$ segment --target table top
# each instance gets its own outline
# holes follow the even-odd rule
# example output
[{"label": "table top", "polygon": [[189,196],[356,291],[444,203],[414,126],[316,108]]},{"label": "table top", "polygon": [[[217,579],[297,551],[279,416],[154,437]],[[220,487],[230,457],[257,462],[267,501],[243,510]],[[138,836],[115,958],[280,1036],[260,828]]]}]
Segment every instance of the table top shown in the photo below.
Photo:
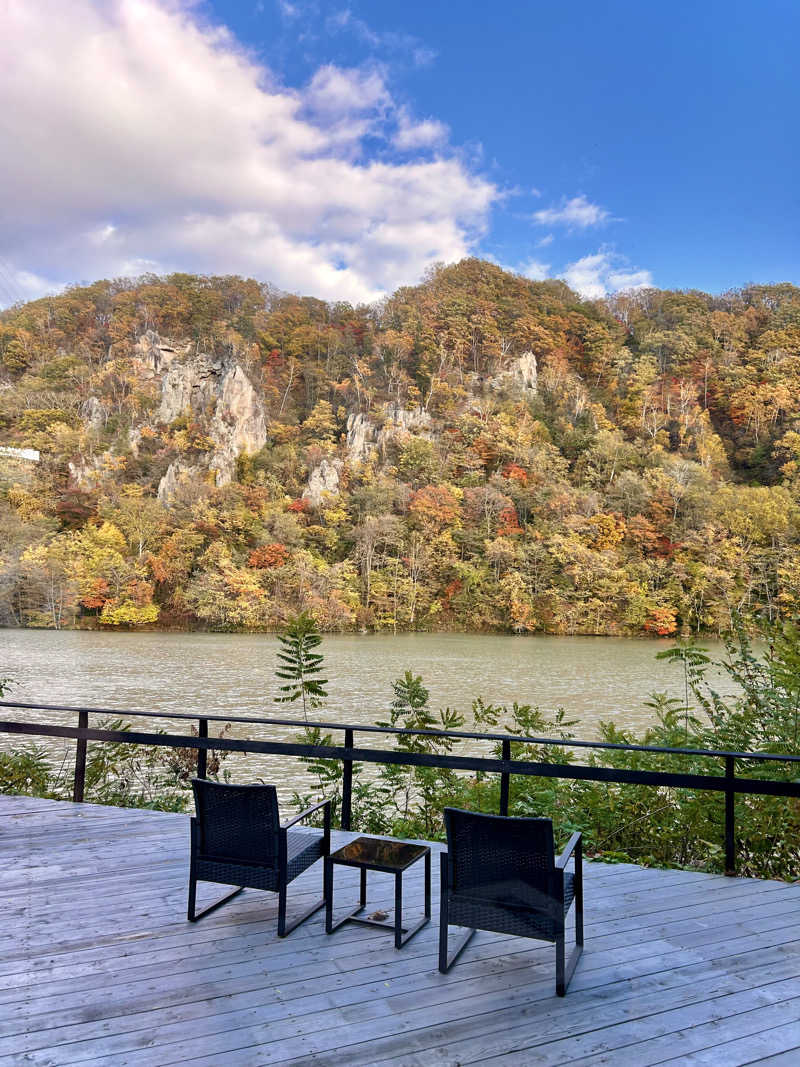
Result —
[{"label": "table top", "polygon": [[390,873],[403,871],[431,850],[427,846],[372,837],[362,836],[349,843],[331,854],[330,858],[334,863],[361,868],[379,870]]}]

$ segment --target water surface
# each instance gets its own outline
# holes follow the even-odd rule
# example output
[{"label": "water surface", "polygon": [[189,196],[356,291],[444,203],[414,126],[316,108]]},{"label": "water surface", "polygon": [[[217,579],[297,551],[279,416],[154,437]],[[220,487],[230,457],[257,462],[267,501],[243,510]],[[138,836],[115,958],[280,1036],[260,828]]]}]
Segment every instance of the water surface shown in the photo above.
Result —
[{"label": "water surface", "polygon": [[[654,689],[683,697],[682,669],[654,657],[671,642],[615,638],[431,634],[398,635],[333,635],[324,637],[325,669],[330,697],[319,717],[338,722],[371,723],[385,716],[392,699],[391,682],[409,668],[424,678],[434,708],[449,706],[465,713],[469,730],[471,702],[477,695],[494,704],[529,703],[551,712],[561,705],[578,724],[574,732],[587,739],[597,738],[599,721],[612,719],[623,726],[642,730],[654,717],[644,702]],[[11,675],[19,684],[8,696],[23,701],[161,712],[179,712],[298,718],[300,711],[274,702],[279,685],[274,676],[278,643],[273,635],[0,630],[0,676]],[[286,765],[276,757],[234,757],[228,762],[238,777],[269,776],[284,785],[299,779],[296,760]],[[236,727],[232,736],[289,737],[293,731],[275,727]],[[75,725],[75,715],[56,712],[25,712],[25,718]],[[726,677],[716,678],[720,691],[731,691]],[[65,747],[60,741],[49,745],[56,757]],[[0,737],[0,745],[19,744],[18,738]],[[148,721],[170,729],[168,720]]]}]

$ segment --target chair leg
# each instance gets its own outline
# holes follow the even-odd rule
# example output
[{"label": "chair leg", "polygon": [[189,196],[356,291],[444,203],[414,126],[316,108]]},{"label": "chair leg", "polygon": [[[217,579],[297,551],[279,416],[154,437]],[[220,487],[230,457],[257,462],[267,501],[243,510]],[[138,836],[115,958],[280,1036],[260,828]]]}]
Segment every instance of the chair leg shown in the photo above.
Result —
[{"label": "chair leg", "polygon": [[439,961],[439,969],[441,973],[447,973],[469,942],[476,931],[474,928],[468,929],[464,935],[458,940],[452,953],[448,957],[448,926],[440,924]]},{"label": "chair leg", "polygon": [[556,992],[558,996],[565,997],[567,989],[583,950],[582,908],[580,912],[576,907],[575,917],[576,929],[576,946],[565,960],[565,931],[563,925],[556,937]]},{"label": "chair leg", "polygon": [[448,958],[449,906],[449,870],[447,853],[443,852],[440,855],[440,914],[439,937],[439,971],[444,974],[448,971],[474,935],[476,929],[469,929],[457,943],[452,953]]},{"label": "chair leg", "polygon": [[188,892],[187,917],[189,921],[194,921],[196,906],[196,879],[192,871],[190,874]]},{"label": "chair leg", "polygon": [[565,996],[566,992],[565,963],[565,934],[563,924],[556,935],[556,992],[558,996]]},{"label": "chair leg", "polygon": [[196,879],[190,877],[187,915],[188,921],[195,922],[216,910],[241,893],[244,887],[238,887],[235,890],[199,912],[195,911],[196,903]]},{"label": "chair leg", "polygon": [[286,886],[284,885],[279,889],[278,928],[278,936],[282,937],[286,936]]},{"label": "chair leg", "polygon": [[287,936],[307,919],[326,906],[328,898],[325,875],[325,868],[323,864],[323,897],[298,917],[293,920],[287,925],[286,920],[286,898],[287,888],[284,884],[279,891],[278,936],[282,938]]}]

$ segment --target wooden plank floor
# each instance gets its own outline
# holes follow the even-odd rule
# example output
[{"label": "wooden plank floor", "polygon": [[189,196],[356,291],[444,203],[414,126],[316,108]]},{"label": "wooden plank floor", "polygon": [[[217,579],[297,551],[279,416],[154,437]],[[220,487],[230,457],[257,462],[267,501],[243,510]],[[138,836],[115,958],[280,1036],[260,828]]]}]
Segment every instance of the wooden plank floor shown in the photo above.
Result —
[{"label": "wooden plank floor", "polygon": [[[350,924],[326,938],[321,913],[284,940],[276,939],[276,897],[251,890],[195,926],[185,922],[188,833],[187,816],[0,796],[0,840],[3,923],[0,932],[0,1065],[144,1065],[377,1064],[710,1064],[800,1064],[800,885],[594,863],[585,865],[587,948],[565,999],[554,996],[554,949],[546,944],[479,932],[448,976],[436,969],[438,866],[434,861],[434,920],[399,952],[386,932]],[[321,864],[294,883],[289,913],[320,894]],[[337,867],[335,902],[344,906],[356,892],[357,872]],[[370,904],[391,908],[392,884],[387,876],[370,876]],[[410,910],[421,898],[421,864],[407,873],[403,892]],[[206,900],[220,887],[203,886]]]}]

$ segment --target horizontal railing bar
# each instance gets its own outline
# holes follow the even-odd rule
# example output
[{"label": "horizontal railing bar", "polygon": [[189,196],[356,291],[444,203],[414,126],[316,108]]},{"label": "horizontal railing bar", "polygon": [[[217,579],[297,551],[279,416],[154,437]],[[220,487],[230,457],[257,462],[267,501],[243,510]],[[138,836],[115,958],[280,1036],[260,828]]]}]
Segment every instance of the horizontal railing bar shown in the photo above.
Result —
[{"label": "horizontal railing bar", "polygon": [[561,747],[638,752],[671,755],[719,758],[730,757],[739,760],[749,760],[800,763],[800,754],[750,753],[722,750],[679,748],[572,739],[534,737],[510,734],[418,729],[323,721],[216,715],[204,712],[186,713],[155,711],[146,712],[127,709],[26,703],[0,700],[0,707],[34,710],[82,712],[120,716],[197,721],[202,718],[210,722],[239,723],[333,730],[351,730],[376,734],[425,736],[542,745]]},{"label": "horizontal railing bar", "polygon": [[627,784],[634,784],[724,792],[732,791],[743,794],[800,797],[800,783],[769,780],[658,771],[635,770],[568,764],[554,764],[481,757],[456,756],[337,746],[315,746],[302,743],[173,735],[0,721],[0,732],[22,735],[59,737],[92,741],[149,745],[157,747],[208,749],[341,760],[348,759],[360,762],[466,770]]}]

